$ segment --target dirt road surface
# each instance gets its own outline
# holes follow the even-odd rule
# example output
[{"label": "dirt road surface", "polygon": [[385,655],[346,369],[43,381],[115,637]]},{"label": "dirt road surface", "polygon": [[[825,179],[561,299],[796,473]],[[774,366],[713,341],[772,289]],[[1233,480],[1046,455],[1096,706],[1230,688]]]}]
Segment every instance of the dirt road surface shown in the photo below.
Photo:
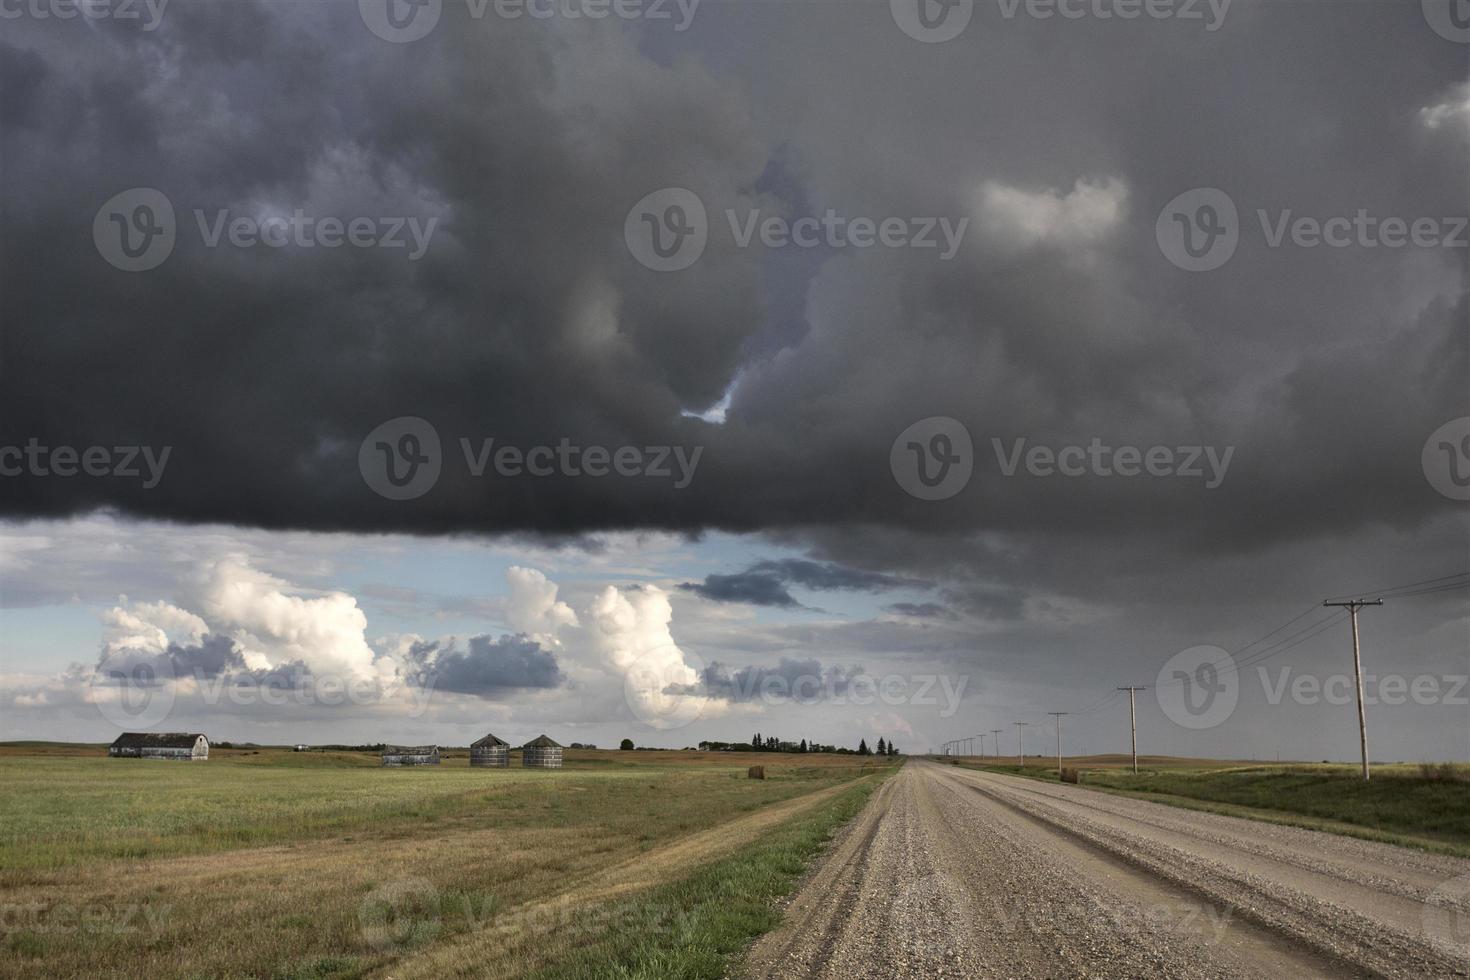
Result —
[{"label": "dirt road surface", "polygon": [[1470,977],[1470,861],[1295,828],[1191,811],[1060,785],[912,760],[882,787],[792,899],[783,926],[757,943],[742,967],[745,976],[764,978],[1094,977],[1205,978],[1228,977],[1370,977],[1409,978]]}]

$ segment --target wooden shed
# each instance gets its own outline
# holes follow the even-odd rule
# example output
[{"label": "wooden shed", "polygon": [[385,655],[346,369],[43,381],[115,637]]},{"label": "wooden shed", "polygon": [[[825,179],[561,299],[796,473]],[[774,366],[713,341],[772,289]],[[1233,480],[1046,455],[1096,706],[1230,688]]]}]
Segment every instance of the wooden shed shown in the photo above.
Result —
[{"label": "wooden shed", "polygon": [[543,734],[522,747],[523,767],[555,769],[563,768],[563,746]]},{"label": "wooden shed", "polygon": [[440,759],[438,745],[410,746],[384,745],[382,753],[382,766],[391,766],[440,765]]},{"label": "wooden shed", "polygon": [[510,765],[510,742],[491,734],[470,743],[470,766],[491,766],[497,769],[503,769]]},{"label": "wooden shed", "polygon": [[140,733],[131,732],[121,734],[108,748],[109,757],[151,758],[190,761],[203,761],[208,759],[209,742],[205,735],[198,733]]}]

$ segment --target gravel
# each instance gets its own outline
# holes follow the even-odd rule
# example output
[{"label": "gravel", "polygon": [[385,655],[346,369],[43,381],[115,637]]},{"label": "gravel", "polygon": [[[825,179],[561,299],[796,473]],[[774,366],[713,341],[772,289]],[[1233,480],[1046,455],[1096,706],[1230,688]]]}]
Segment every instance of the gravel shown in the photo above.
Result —
[{"label": "gravel", "polygon": [[772,978],[1037,977],[1470,977],[1470,951],[1446,924],[1467,923],[1470,862],[1321,833],[1172,808],[1019,778],[977,773],[913,759],[880,789],[790,901],[784,925],[755,944],[741,974]]}]

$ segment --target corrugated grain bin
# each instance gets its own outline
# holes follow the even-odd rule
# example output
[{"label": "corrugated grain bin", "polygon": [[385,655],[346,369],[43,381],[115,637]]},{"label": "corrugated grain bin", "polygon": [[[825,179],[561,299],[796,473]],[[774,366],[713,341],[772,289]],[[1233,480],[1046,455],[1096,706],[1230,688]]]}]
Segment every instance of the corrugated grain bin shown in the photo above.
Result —
[{"label": "corrugated grain bin", "polygon": [[523,767],[532,768],[560,769],[563,763],[563,746],[543,734],[522,747],[522,757]]},{"label": "corrugated grain bin", "polygon": [[475,767],[489,767],[504,768],[509,766],[509,743],[492,734],[487,734],[470,745],[470,766]]}]

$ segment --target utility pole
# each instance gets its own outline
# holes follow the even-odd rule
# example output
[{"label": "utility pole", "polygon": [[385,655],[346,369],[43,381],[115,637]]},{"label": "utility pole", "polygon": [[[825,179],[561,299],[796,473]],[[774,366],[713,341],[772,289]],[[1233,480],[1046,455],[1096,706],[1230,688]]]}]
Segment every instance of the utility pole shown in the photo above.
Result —
[{"label": "utility pole", "polygon": [[995,745],[995,753],[996,761],[999,762],[1000,756],[999,735],[1003,733],[1003,730],[990,730],[995,737],[994,739]]},{"label": "utility pole", "polygon": [[1022,722],[1014,722],[1018,730],[1018,748],[1019,764],[1021,768],[1025,767],[1024,755],[1022,739],[1022,728],[1027,727],[1030,723]]},{"label": "utility pole", "polygon": [[1118,687],[1120,691],[1124,690],[1128,691],[1130,698],[1130,718],[1132,738],[1132,772],[1136,775],[1138,771],[1137,752],[1137,738],[1135,692],[1149,689],[1145,686]]},{"label": "utility pole", "polygon": [[1060,718],[1065,715],[1070,714],[1067,712],[1048,712],[1048,714],[1056,718],[1057,756],[1057,764],[1060,778],[1062,766],[1062,754],[1060,724]]},{"label": "utility pole", "polygon": [[1370,770],[1366,736],[1366,721],[1357,615],[1360,607],[1383,604],[1383,598],[1374,600],[1357,600],[1341,602],[1324,601],[1323,606],[1348,608],[1350,617],[1357,696],[1358,719],[1359,723],[1362,778],[1366,781],[1370,779]]}]

